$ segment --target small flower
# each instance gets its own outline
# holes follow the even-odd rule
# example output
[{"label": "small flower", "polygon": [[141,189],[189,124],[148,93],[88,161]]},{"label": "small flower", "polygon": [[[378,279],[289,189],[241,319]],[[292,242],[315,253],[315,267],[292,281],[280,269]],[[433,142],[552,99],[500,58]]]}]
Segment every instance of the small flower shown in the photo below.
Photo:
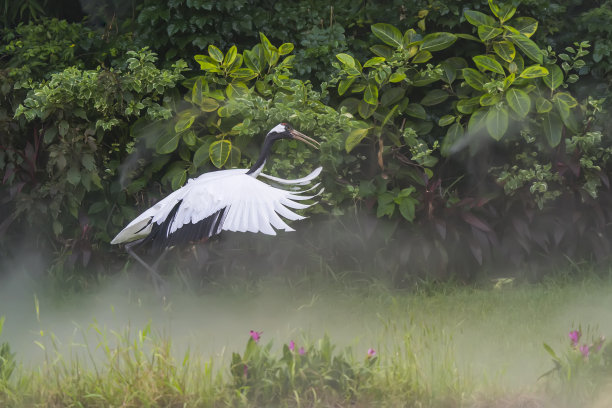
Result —
[{"label": "small flower", "polygon": [[579,350],[586,359],[589,355],[589,346],[585,344],[585,345],[580,346]]},{"label": "small flower", "polygon": [[304,355],[306,352],[304,348],[305,347],[300,347],[298,352],[300,355]]},{"label": "small flower", "polygon": [[293,352],[295,349],[295,344],[293,340],[290,341],[288,346],[289,350]]},{"label": "small flower", "polygon": [[250,331],[250,335],[253,340],[257,343],[260,339],[263,332],[259,332],[251,330]]},{"label": "small flower", "polygon": [[572,343],[572,347],[576,347],[580,339],[581,335],[580,331],[576,330],[569,332],[569,337]]},{"label": "small flower", "polygon": [[371,348],[369,348],[367,352],[367,358],[371,358],[375,357],[377,353],[376,353],[375,349]]},{"label": "small flower", "polygon": [[245,378],[247,377],[248,373],[248,368],[246,364],[245,364],[243,368],[243,374]]}]

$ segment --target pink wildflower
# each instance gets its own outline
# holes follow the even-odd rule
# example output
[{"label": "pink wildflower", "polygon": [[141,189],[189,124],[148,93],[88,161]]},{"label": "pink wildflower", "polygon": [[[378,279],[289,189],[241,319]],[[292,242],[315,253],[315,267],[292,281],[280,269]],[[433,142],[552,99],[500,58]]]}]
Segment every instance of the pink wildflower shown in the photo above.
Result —
[{"label": "pink wildflower", "polygon": [[569,337],[572,343],[572,347],[576,347],[580,339],[581,335],[580,331],[576,330],[574,330],[569,333]]},{"label": "pink wildflower", "polygon": [[367,358],[371,358],[375,357],[377,353],[376,353],[375,349],[371,348],[369,348],[367,352]]},{"label": "pink wildflower", "polygon": [[300,355],[304,355],[306,352],[304,348],[305,347],[300,347],[298,352],[299,352]]},{"label": "pink wildflower", "polygon": [[295,349],[295,344],[293,340],[290,341],[288,346],[289,350],[293,352]]},{"label": "pink wildflower", "polygon": [[586,359],[589,355],[589,346],[585,344],[585,345],[580,346],[579,350]]},{"label": "pink wildflower", "polygon": [[257,343],[260,339],[263,332],[259,332],[251,330],[250,331],[250,335],[253,340]]}]

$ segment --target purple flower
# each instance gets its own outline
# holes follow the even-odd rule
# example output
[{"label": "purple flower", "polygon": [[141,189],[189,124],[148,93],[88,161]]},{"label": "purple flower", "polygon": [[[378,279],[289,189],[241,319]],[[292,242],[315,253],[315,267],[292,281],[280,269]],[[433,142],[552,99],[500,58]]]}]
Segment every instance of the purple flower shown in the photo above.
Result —
[{"label": "purple flower", "polygon": [[259,332],[251,330],[250,331],[250,335],[253,340],[257,343],[260,339],[263,332]]},{"label": "purple flower", "polygon": [[295,349],[295,344],[293,340],[290,341],[288,346],[289,350],[293,352]]},{"label": "purple flower", "polygon": [[586,359],[589,355],[589,346],[585,344],[585,345],[580,346],[579,350]]},{"label": "purple flower", "polygon": [[300,347],[298,352],[300,355],[304,355],[306,352],[304,348],[305,347]]},{"label": "purple flower", "polygon": [[371,358],[375,357],[377,353],[376,353],[375,349],[371,348],[369,348],[367,352],[367,358]]},{"label": "purple flower", "polygon": [[572,347],[576,347],[580,339],[581,335],[580,331],[576,330],[569,332],[569,337],[572,343]]}]

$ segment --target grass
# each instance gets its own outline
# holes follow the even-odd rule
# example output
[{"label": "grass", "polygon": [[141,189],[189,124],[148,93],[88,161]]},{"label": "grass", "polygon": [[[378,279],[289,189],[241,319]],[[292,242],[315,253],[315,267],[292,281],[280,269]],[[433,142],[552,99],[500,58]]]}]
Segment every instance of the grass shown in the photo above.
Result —
[{"label": "grass", "polygon": [[[5,368],[16,362],[16,368],[4,374],[0,363],[0,406],[90,407],[277,406],[400,407],[555,407],[606,404],[612,377],[608,347],[586,359],[569,346],[568,332],[581,326],[594,335],[612,333],[612,281],[594,276],[578,281],[556,280],[534,285],[486,285],[482,288],[445,285],[414,292],[393,291],[378,282],[356,284],[312,278],[289,282],[279,278],[248,285],[224,285],[198,296],[176,291],[160,299],[132,282],[118,281],[87,295],[72,295],[62,300],[35,296],[30,282],[5,285],[0,297],[0,314],[6,317],[0,341],[11,348],[0,355]],[[542,343],[555,350],[561,369],[543,378],[539,377],[555,366]],[[264,332],[257,343],[249,335],[250,329]],[[376,356],[367,355],[370,348],[376,350]],[[297,347],[289,350],[291,340]]]}]

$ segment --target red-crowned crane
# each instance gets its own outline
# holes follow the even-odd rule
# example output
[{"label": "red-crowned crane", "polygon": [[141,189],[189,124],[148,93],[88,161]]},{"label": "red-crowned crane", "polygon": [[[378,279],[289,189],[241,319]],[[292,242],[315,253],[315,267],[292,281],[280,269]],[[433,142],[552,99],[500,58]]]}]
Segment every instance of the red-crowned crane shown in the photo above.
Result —
[{"label": "red-crowned crane", "polygon": [[299,186],[311,183],[320,173],[322,168],[318,168],[307,176],[299,179],[288,180],[266,175],[262,171],[274,142],[283,139],[296,139],[317,148],[320,144],[313,139],[299,132],[286,123],[281,123],[273,128],[266,136],[258,159],[250,169],[232,169],[209,172],[189,181],[182,187],[172,193],[144,212],[132,221],[112,240],[111,244],[125,243],[127,252],[152,273],[156,287],[155,279],[161,280],[155,268],[159,260],[151,267],[130,249],[136,244],[150,244],[153,250],[162,251],[179,244],[198,241],[209,238],[224,231],[257,232],[276,236],[275,229],[289,231],[294,231],[280,216],[292,221],[305,218],[288,209],[303,209],[312,205],[298,202],[311,199],[319,194],[309,195],[303,194],[316,188],[320,184],[301,190],[295,188],[287,190],[271,186],[257,179],[258,176],[271,180],[275,183],[290,186]]}]

